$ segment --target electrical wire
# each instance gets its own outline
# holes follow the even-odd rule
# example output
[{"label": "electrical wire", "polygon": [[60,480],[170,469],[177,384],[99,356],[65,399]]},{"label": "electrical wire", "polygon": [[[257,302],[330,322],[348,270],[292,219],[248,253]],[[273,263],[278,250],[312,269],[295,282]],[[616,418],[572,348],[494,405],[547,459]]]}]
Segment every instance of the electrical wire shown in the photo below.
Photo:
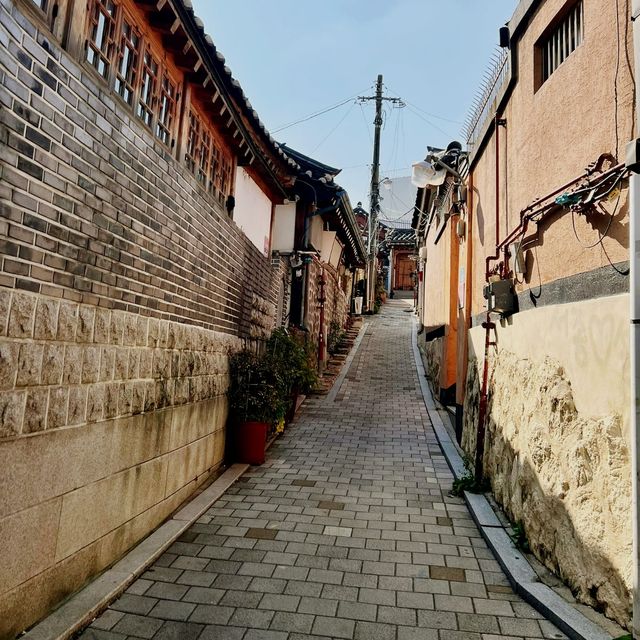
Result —
[{"label": "electrical wire", "polygon": [[271,133],[274,134],[296,125],[307,121],[329,112],[349,103],[357,98],[359,94],[356,94],[338,103],[310,114],[297,120],[285,124],[273,130]]},{"label": "electrical wire", "polygon": [[[447,122],[461,125],[465,123],[454,120],[428,112],[414,104],[403,98],[401,98],[404,103],[411,106],[415,109],[421,112],[427,116],[431,117]],[[384,86],[398,97],[399,97],[399,93],[391,87],[385,83]]]},{"label": "electrical wire", "polygon": [[433,122],[429,120],[407,103],[407,107],[409,110],[411,112],[426,123],[439,131],[449,138],[456,138],[451,133],[446,131]]},{"label": "electrical wire", "polygon": [[359,103],[360,108],[364,124],[371,144],[373,145],[373,140],[370,129],[369,123],[367,122],[362,103]]},{"label": "electrical wire", "polygon": [[350,108],[333,128],[329,132],[318,144],[311,152],[312,154],[335,132],[351,113],[356,103],[354,101]]}]

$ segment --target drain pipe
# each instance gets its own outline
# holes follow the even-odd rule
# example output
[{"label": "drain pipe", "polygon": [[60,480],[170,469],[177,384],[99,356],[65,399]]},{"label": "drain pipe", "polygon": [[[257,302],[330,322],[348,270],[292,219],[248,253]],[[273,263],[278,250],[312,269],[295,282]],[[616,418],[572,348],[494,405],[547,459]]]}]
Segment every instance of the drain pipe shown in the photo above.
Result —
[{"label": "drain pipe", "polygon": [[[491,331],[495,328],[495,324],[491,320],[490,312],[487,310],[486,319],[482,324],[485,331],[485,340],[483,370],[479,404],[475,464],[475,478],[479,484],[482,480],[484,475],[483,462],[485,448],[486,418],[488,402],[488,360],[490,346],[497,344],[491,341],[490,336]],[[485,280],[489,281],[491,263],[499,259],[500,253],[499,247],[500,243],[499,221],[500,211],[500,137],[499,132],[500,126],[505,126],[505,121],[496,113],[494,122],[495,134],[495,255],[486,257]]]},{"label": "drain pipe", "polygon": [[[640,174],[633,172],[630,177],[630,212],[629,216],[630,278],[630,358],[631,406],[630,411],[631,427],[632,483],[633,556],[633,589],[632,593],[633,601],[632,635],[635,640],[640,640],[640,481],[639,470],[640,448],[640,435],[638,431],[640,423],[640,372],[638,366],[640,362],[640,232]],[[636,84],[636,96],[640,95],[640,14],[640,0],[633,0],[631,18],[633,25],[634,60]],[[640,130],[640,108],[636,97],[635,111],[636,131]],[[637,140],[630,144],[637,144]]]}]

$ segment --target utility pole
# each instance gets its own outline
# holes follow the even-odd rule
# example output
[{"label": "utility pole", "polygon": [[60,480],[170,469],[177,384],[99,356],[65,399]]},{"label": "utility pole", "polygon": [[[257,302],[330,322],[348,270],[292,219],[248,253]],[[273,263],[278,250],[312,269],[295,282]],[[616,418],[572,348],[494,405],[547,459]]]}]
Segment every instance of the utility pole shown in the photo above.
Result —
[{"label": "utility pole", "polygon": [[379,193],[380,183],[379,170],[380,148],[381,128],[383,123],[382,116],[382,105],[384,100],[404,107],[404,104],[400,98],[383,97],[383,77],[380,73],[377,78],[375,96],[360,96],[357,100],[361,103],[371,100],[375,100],[376,115],[374,121],[374,141],[370,191],[370,209],[368,219],[368,239],[366,307],[369,312],[373,311],[375,301],[377,274],[376,264],[377,258],[377,241],[378,237],[377,226],[377,220],[380,198]]}]

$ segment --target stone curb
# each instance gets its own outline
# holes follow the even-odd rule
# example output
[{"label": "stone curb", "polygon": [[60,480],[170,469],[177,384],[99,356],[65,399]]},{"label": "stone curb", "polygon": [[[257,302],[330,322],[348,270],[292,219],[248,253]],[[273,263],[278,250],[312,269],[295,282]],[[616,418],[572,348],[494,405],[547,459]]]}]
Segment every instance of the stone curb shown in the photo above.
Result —
[{"label": "stone curb", "polygon": [[326,397],[328,402],[335,402],[335,400],[349,371],[351,364],[359,348],[361,342],[368,328],[369,323],[365,321],[362,325],[350,351],[345,361],[339,374],[336,378],[332,387]]},{"label": "stone curb", "polygon": [[74,595],[62,605],[21,637],[21,640],[66,640],[84,627],[100,613],[138,577],[183,533],[246,472],[250,465],[246,464],[234,464],[221,475],[208,487],[175,513],[172,517],[137,545],[115,564]]},{"label": "stone curb", "polygon": [[[573,640],[613,640],[611,636],[581,613],[548,586],[540,582],[537,575],[526,559],[513,544],[506,529],[502,526],[488,501],[484,495],[464,492],[464,498],[473,518],[481,533],[507,577],[514,591]],[[412,331],[412,348],[420,386],[424,402],[440,446],[454,476],[457,480],[465,474],[464,462],[456,445],[451,439],[445,427],[427,382],[426,374],[417,342],[417,326],[414,320]]]}]

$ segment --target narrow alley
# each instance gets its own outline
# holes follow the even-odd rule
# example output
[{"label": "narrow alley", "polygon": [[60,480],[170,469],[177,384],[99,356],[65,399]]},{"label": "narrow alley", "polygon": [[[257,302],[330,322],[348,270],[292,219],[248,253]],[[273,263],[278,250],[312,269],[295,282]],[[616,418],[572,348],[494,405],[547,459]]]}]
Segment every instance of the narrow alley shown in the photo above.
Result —
[{"label": "narrow alley", "polygon": [[305,638],[341,638],[361,640],[507,640],[566,637],[514,594],[460,499],[449,496],[453,479],[430,424],[419,386],[411,342],[413,315],[405,301],[390,301],[378,316],[369,319],[362,339],[337,395],[308,400],[295,424],[270,448],[265,465],[252,468],[98,619],[80,637],[84,640],[120,640],[126,638],[201,640],[301,640]]}]

